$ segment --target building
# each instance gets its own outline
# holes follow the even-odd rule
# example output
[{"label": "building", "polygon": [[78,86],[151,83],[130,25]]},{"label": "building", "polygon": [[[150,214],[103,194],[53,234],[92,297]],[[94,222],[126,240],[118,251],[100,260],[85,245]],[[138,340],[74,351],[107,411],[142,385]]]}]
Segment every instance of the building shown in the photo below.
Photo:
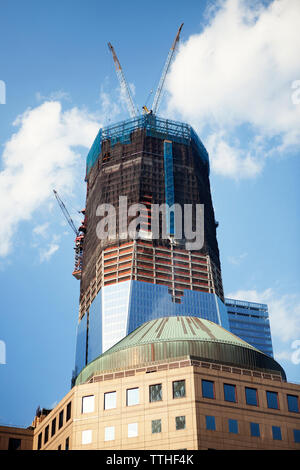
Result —
[{"label": "building", "polygon": [[0,425],[0,450],[33,450],[33,432],[34,428],[30,426],[29,428],[13,427]]},{"label": "building", "polygon": [[[80,281],[80,302],[74,379],[86,365],[144,322],[167,315],[198,315],[229,328],[227,311],[224,300],[218,244],[216,234],[216,224],[210,190],[208,153],[190,125],[160,118],[151,114],[146,114],[100,130],[88,154],[86,173],[87,191],[85,213],[82,229],[81,257],[74,274]],[[162,204],[193,207],[192,231],[198,230],[196,205],[204,204],[204,223],[203,244],[197,249],[190,246],[193,234],[189,235],[182,229],[185,215],[168,211],[159,213],[156,235],[153,231],[153,206]],[[105,204],[115,211],[107,220],[108,226],[113,215],[117,214],[113,238],[99,238],[99,207]],[[141,204],[143,208],[139,216],[139,236],[132,237],[129,228],[134,219],[128,208],[134,204]],[[125,200],[127,206],[121,214]]]},{"label": "building", "polygon": [[276,361],[213,322],[189,315],[157,319],[145,323],[85,367],[78,376],[74,386],[55,408],[35,426],[33,449],[50,450],[64,449],[143,450],[161,449],[166,450],[228,449],[300,449],[300,417],[299,408],[300,386],[286,382],[285,372]]},{"label": "building", "polygon": [[225,303],[228,313],[229,327],[230,331],[266,354],[273,356],[273,351],[269,319],[268,306],[264,304],[257,303],[225,298]]}]

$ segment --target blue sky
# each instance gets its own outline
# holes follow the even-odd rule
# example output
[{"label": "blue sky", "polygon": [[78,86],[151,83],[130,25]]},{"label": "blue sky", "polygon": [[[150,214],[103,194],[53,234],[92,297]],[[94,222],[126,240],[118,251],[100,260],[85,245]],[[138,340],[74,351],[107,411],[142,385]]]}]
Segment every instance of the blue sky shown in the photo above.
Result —
[{"label": "blue sky", "polygon": [[300,15],[299,1],[251,2],[251,8],[243,1],[206,2],[152,1],[151,5],[135,1],[29,1],[3,0],[1,4],[1,55],[0,78],[6,84],[6,104],[0,104],[0,179],[2,234],[0,249],[1,300],[0,339],[6,346],[6,364],[0,364],[0,424],[30,425],[37,407],[53,407],[69,390],[74,363],[76,326],[78,315],[79,283],[71,275],[73,268],[73,233],[65,221],[53,196],[52,189],[58,190],[77,224],[81,219],[77,212],[85,205],[85,157],[99,127],[129,117],[121,95],[107,42],[111,41],[116,50],[139,109],[146,103],[150,91],[156,87],[170,47],[180,23],[184,22],[179,50],[169,75],[159,115],[191,123],[210,152],[212,193],[216,216],[219,223],[218,234],[225,294],[269,304],[275,356],[285,369],[289,380],[300,382],[299,203],[300,94],[296,94],[300,76],[298,27]]}]

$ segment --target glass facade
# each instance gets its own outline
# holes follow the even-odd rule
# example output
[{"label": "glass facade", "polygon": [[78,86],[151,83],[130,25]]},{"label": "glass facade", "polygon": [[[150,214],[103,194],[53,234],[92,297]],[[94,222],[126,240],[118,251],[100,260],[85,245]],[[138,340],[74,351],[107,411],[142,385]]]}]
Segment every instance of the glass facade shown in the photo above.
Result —
[{"label": "glass facade", "polygon": [[173,316],[190,315],[209,320],[221,325],[225,329],[229,330],[228,316],[226,307],[216,294],[190,290],[185,290],[180,303],[173,302],[167,286],[139,281],[131,280],[102,287],[88,310],[79,322],[77,329],[77,336],[75,370],[76,377],[88,363],[92,361],[142,324],[148,321],[166,316]]},{"label": "glass facade", "polygon": [[268,305],[225,298],[225,303],[228,313],[229,329],[231,332],[261,351],[268,355],[273,357],[273,350],[271,336],[268,309]]}]

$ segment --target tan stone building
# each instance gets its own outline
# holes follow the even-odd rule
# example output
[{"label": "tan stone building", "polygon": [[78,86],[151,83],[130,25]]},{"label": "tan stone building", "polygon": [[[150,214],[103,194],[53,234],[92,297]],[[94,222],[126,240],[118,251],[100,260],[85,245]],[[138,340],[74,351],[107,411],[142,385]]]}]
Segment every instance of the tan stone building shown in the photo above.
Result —
[{"label": "tan stone building", "polygon": [[0,426],[0,450],[32,450],[33,446],[33,427],[25,428],[5,426]]},{"label": "tan stone building", "polygon": [[194,317],[168,317],[145,323],[91,363],[80,373],[73,388],[49,414],[35,421],[33,449],[49,450],[66,449],[146,450],[157,449],[167,450],[228,449],[300,449],[300,417],[299,408],[300,386],[286,382],[285,373],[277,362],[212,322]]}]

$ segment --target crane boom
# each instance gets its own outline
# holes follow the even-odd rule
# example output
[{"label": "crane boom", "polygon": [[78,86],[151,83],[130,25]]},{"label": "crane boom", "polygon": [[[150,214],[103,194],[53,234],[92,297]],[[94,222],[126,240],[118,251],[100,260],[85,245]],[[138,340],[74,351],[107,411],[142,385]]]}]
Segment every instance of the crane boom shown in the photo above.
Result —
[{"label": "crane boom", "polygon": [[79,233],[68,211],[63,202],[60,198],[56,190],[53,189],[54,194],[61,209],[67,221],[72,229],[76,235],[77,237]]},{"label": "crane boom", "polygon": [[133,99],[131,94],[130,89],[125,78],[122,68],[114,49],[110,42],[109,41],[108,46],[113,56],[113,58],[115,65],[117,75],[121,87],[121,91],[122,91],[126,100],[128,110],[131,117],[136,117],[137,114]]},{"label": "crane boom", "polygon": [[152,109],[153,114],[156,114],[160,104],[162,96],[162,92],[167,74],[169,70],[170,65],[174,56],[177,45],[179,41],[180,35],[181,30],[183,26],[183,22],[179,28],[171,48],[168,54],[166,62],[164,66],[162,74],[159,83],[153,102]]}]

